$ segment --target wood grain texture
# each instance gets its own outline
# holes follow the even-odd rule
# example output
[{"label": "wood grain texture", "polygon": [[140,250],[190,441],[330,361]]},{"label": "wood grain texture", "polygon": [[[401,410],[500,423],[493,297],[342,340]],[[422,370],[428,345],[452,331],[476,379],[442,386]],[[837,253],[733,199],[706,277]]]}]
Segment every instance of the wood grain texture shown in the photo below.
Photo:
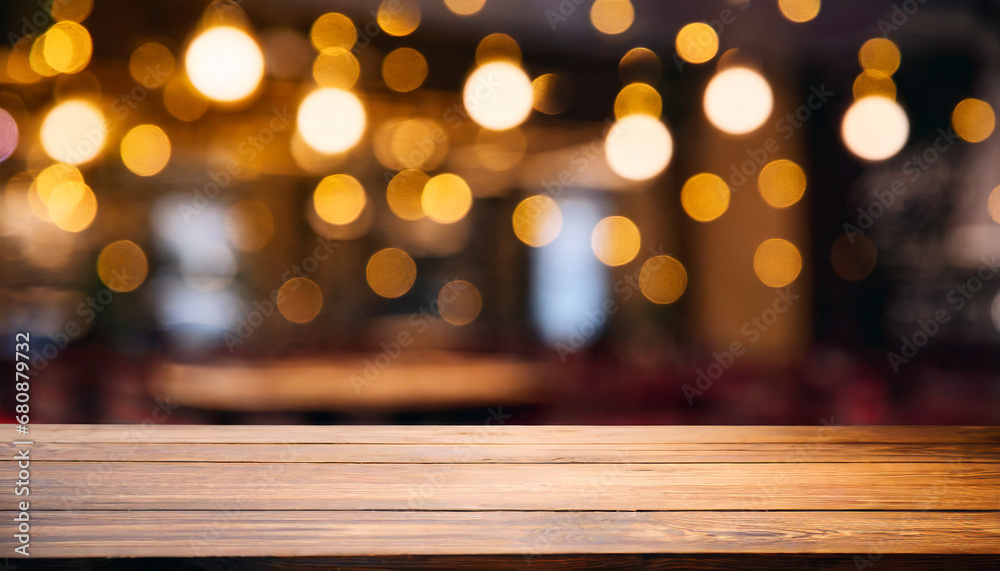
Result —
[{"label": "wood grain texture", "polygon": [[[721,443],[801,443],[811,445],[860,442],[929,444],[933,443],[982,444],[1000,445],[1000,427],[971,427],[831,426],[548,426],[497,425],[495,421],[481,426],[288,426],[108,425],[31,425],[31,438],[39,442],[56,443],[112,442],[117,443],[316,443],[326,444],[357,443],[442,444],[563,444],[568,445],[677,443],[698,444]],[[13,425],[1,425],[0,440],[4,443],[24,438],[15,433]]]},{"label": "wood grain texture", "polygon": [[623,570],[702,570],[731,571],[735,569],[786,571],[887,571],[997,571],[1000,567],[1000,555],[846,554],[574,554],[540,555],[527,560],[521,555],[444,555],[281,557],[142,558],[114,559],[92,558],[32,558],[31,569],[62,571],[341,571],[357,569],[473,569],[477,570],[518,569],[533,571],[540,569],[556,569],[570,571],[598,569]]},{"label": "wood grain texture", "polygon": [[[32,557],[162,557],[182,554],[193,556],[294,556],[464,554],[514,554],[530,558],[547,553],[757,553],[868,553],[879,549],[884,553],[938,553],[961,554],[990,553],[1000,544],[1000,522],[994,513],[826,512],[562,512],[484,512],[244,511],[221,514],[199,511],[136,512],[100,511],[72,513],[42,512],[35,514],[36,540]],[[13,538],[1,537],[0,544],[8,552]]]},{"label": "wood grain texture", "polygon": [[[529,446],[490,443],[461,445],[435,444],[296,444],[292,454],[288,444],[244,444],[128,443],[96,442],[58,443],[36,443],[33,447],[39,462],[59,461],[174,462],[257,462],[276,458],[289,463],[461,463],[553,464],[574,463],[794,463],[947,462],[1000,463],[1000,446],[984,444],[933,444],[839,443],[811,445],[802,443],[726,444],[593,444],[572,445],[543,443]],[[0,443],[3,458],[11,456],[14,446],[9,443]]]},{"label": "wood grain texture", "polygon": [[[855,510],[995,509],[1000,503],[1000,466],[985,464],[893,463],[685,464],[521,464],[366,464],[133,462],[127,463],[72,462],[42,462],[32,465],[32,492],[35,509],[298,509],[351,510],[412,508],[450,510]],[[18,500],[11,487],[0,489],[0,509],[12,509]]]},{"label": "wood grain texture", "polygon": [[[972,557],[1000,552],[1000,430],[994,427],[818,427],[365,426],[31,426],[31,512],[33,557],[374,557],[397,558],[457,556],[502,564],[501,555],[529,562],[537,557],[609,555],[656,566],[716,561],[723,555],[800,557],[842,553],[857,568],[852,554],[877,554],[880,567],[888,555]],[[16,474],[12,441],[23,440],[9,425],[0,427],[0,473]],[[0,517],[12,518],[20,497],[8,486],[0,488]],[[685,555],[688,559],[634,560],[637,554]],[[11,554],[13,534],[0,534],[0,545]]]}]

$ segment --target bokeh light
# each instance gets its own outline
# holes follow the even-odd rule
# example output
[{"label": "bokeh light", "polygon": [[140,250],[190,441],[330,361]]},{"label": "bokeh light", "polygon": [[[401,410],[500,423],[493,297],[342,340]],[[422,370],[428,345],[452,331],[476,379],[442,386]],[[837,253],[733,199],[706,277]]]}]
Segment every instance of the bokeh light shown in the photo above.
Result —
[{"label": "bokeh light", "polygon": [[297,122],[298,131],[304,141],[315,150],[329,154],[345,151],[358,143],[364,133],[366,122],[365,110],[360,101],[354,94],[344,90],[333,88],[321,88],[314,91],[304,98],[298,109]]},{"label": "bokeh light", "polygon": [[852,88],[854,98],[858,99],[869,96],[882,96],[891,99],[895,99],[896,95],[896,86],[892,78],[878,71],[864,70],[857,77],[854,82]]},{"label": "bokeh light", "polygon": [[[42,76],[32,68],[30,55],[34,44],[29,38],[22,38],[14,43],[9,53],[7,52],[6,73],[14,82],[24,84],[29,84],[37,82],[41,80]],[[45,47],[42,45],[42,52]],[[42,60],[44,63],[44,56]]]},{"label": "bokeh light", "polygon": [[503,61],[516,65],[520,64],[522,57],[521,49],[518,44],[511,36],[501,33],[493,33],[483,38],[477,46],[475,55],[476,63],[481,66],[494,61]]},{"label": "bokeh light", "polygon": [[274,219],[272,214],[265,204],[259,201],[242,200],[235,203],[227,210],[225,221],[225,228],[227,237],[232,245],[243,252],[255,252],[260,250],[272,239],[274,232]]},{"label": "bokeh light", "polygon": [[745,67],[732,67],[715,75],[706,88],[704,98],[704,107],[707,117],[714,126],[729,134],[743,134],[751,132],[761,126],[771,114],[773,106],[773,95],[770,86],[765,78],[757,72]]},{"label": "bokeh light", "polygon": [[176,118],[186,122],[195,121],[203,116],[209,107],[209,101],[202,96],[191,84],[186,75],[177,74],[167,81],[163,94],[163,103],[169,113]]},{"label": "bokeh light", "polygon": [[140,45],[131,55],[129,61],[129,73],[135,81],[146,88],[151,89],[163,86],[173,75],[176,63],[173,55],[167,47],[155,42],[150,42]]},{"label": "bokeh light", "polygon": [[655,118],[644,114],[628,115],[616,121],[608,133],[605,143],[605,156],[610,167],[617,175],[630,180],[645,180],[660,174],[668,166],[673,150],[673,142],[670,134],[665,125]]},{"label": "bokeh light", "polygon": [[457,15],[462,16],[469,16],[478,13],[484,6],[487,0],[444,0],[447,8]]},{"label": "bokeh light", "polygon": [[322,292],[317,284],[308,278],[294,277],[285,282],[279,289],[276,300],[279,311],[288,321],[300,324],[310,322],[318,316],[322,308],[323,302]]},{"label": "bokeh light", "polygon": [[882,160],[891,157],[900,151],[906,143],[909,133],[909,121],[904,110],[892,99],[879,96],[870,96],[855,101],[848,110],[843,119],[841,132],[844,143],[851,152],[860,158],[872,161]]},{"label": "bokeh light", "polygon": [[642,83],[653,85],[658,83],[662,76],[662,64],[658,56],[651,50],[641,47],[637,47],[628,51],[619,62],[619,75],[623,84]]},{"label": "bokeh light", "polygon": [[881,74],[886,77],[892,76],[899,67],[901,60],[901,53],[895,43],[885,38],[874,38],[865,42],[860,49],[858,55],[859,62],[863,69]]},{"label": "bokeh light", "polygon": [[338,47],[324,48],[314,61],[312,69],[313,78],[319,86],[327,88],[335,88],[345,90],[354,86],[360,74],[360,65],[356,57],[346,49]]},{"label": "bokeh light", "polygon": [[474,149],[478,162],[483,166],[492,171],[504,171],[512,168],[519,164],[525,154],[527,146],[527,140],[520,128],[516,127],[512,129],[501,131],[495,131],[483,128],[477,133]]},{"label": "bokeh light", "polygon": [[990,216],[996,223],[1000,224],[1000,185],[999,185],[993,189],[990,194],[987,201],[987,209]]},{"label": "bokeh light", "polygon": [[56,0],[48,3],[52,18],[57,21],[70,21],[79,23],[86,19],[92,11],[93,5],[93,0]]},{"label": "bokeh light", "polygon": [[93,50],[93,45],[89,32],[80,24],[70,21],[61,21],[54,24],[44,35],[44,54],[45,62],[53,69],[61,73],[76,73],[83,70],[90,61]]},{"label": "bokeh light", "polygon": [[572,86],[569,80],[562,75],[554,73],[546,73],[532,81],[533,97],[533,109],[546,114],[553,115],[566,111],[572,103]]},{"label": "bokeh light", "polygon": [[342,174],[326,176],[317,186],[314,192],[313,201],[316,213],[326,222],[337,225],[345,225],[357,220],[364,208],[367,201],[366,193],[359,181],[350,175]]},{"label": "bokeh light", "polygon": [[548,196],[542,195],[536,195],[525,199],[516,207],[512,217],[512,223],[515,234],[519,240],[529,246],[540,247],[550,243],[557,238],[562,228],[563,218],[561,210],[556,202]]},{"label": "bokeh light", "polygon": [[784,208],[792,205],[799,201],[804,194],[806,187],[806,176],[801,167],[792,161],[784,159],[779,159],[766,164],[761,170],[758,179],[758,189],[763,199],[769,204],[777,208]]},{"label": "bokeh light", "polygon": [[797,278],[802,268],[802,258],[797,248],[791,243],[783,239],[768,239],[759,245],[755,252],[753,260],[754,271],[761,282],[770,287],[783,287],[789,284]]},{"label": "bokeh light", "polygon": [[314,48],[319,51],[330,48],[339,48],[349,50],[354,46],[357,38],[357,31],[352,21],[345,15],[338,13],[326,13],[319,17],[313,24],[310,31],[310,39]]},{"label": "bokeh light", "polygon": [[380,124],[373,138],[373,150],[378,161],[387,168],[393,170],[418,169],[433,169],[438,167],[445,158],[449,149],[448,135],[439,123],[423,117],[399,120],[391,119]]},{"label": "bokeh light", "polygon": [[122,161],[129,170],[140,176],[152,176],[160,172],[168,164],[171,154],[171,146],[169,138],[161,128],[155,125],[140,125],[129,131],[122,140],[120,148]]},{"label": "bokeh light", "polygon": [[262,78],[264,70],[264,61],[262,51],[254,39],[244,31],[231,26],[219,26],[207,30],[195,38],[188,48],[185,58],[185,66],[188,77],[196,89],[210,99],[225,102],[237,101],[246,98],[256,90]]},{"label": "bokeh light", "polygon": [[622,33],[629,29],[633,23],[635,15],[633,6],[629,0],[595,0],[591,7],[590,18],[593,25],[599,32],[609,35],[614,35]]},{"label": "bokeh light", "polygon": [[433,177],[425,184],[421,197],[421,205],[424,212],[430,219],[440,223],[453,223],[465,217],[472,205],[472,193],[467,183],[457,175],[445,173]]},{"label": "bokeh light", "polygon": [[450,324],[460,326],[472,322],[479,314],[482,308],[482,298],[477,288],[472,284],[463,280],[455,280],[444,285],[438,295],[438,309],[441,316]]},{"label": "bokeh light", "polygon": [[614,105],[614,113],[617,120],[629,115],[638,114],[648,115],[655,118],[659,118],[662,112],[662,100],[659,94],[653,87],[643,83],[634,83],[624,87],[616,97]]},{"label": "bokeh light", "polygon": [[129,240],[120,240],[111,243],[104,247],[100,253],[97,262],[97,272],[102,282],[110,289],[117,292],[131,292],[138,288],[146,279],[148,272],[148,262],[145,254],[141,247]]},{"label": "bokeh light", "polygon": [[367,283],[375,293],[382,297],[389,298],[398,298],[410,290],[416,280],[416,265],[413,259],[403,250],[396,248],[386,248],[375,253],[370,259],[366,268],[366,275]]},{"label": "bokeh light", "polygon": [[11,156],[16,149],[19,143],[19,131],[17,123],[7,110],[0,108],[0,162],[2,162]]},{"label": "bokeh light", "polygon": [[499,130],[509,129],[518,126],[526,120],[532,109],[534,94],[530,79],[521,68],[511,63],[500,61],[493,61],[480,66],[470,75],[465,84],[463,92],[463,103],[471,118],[477,123],[490,129]]},{"label": "bokeh light", "polygon": [[867,277],[875,268],[877,261],[877,249],[873,242],[865,236],[860,234],[845,235],[839,237],[834,243],[831,249],[830,260],[835,273],[844,280],[851,281],[860,281]]},{"label": "bokeh light", "polygon": [[789,20],[796,23],[803,23],[814,19],[819,13],[821,6],[821,0],[778,0],[778,6],[783,16]]},{"label": "bokeh light", "polygon": [[679,31],[676,38],[675,44],[678,55],[688,62],[697,64],[706,62],[714,58],[718,51],[719,45],[718,35],[710,25],[703,23],[692,23],[684,26]]},{"label": "bokeh light", "polygon": [[379,6],[376,18],[378,25],[388,34],[394,36],[405,36],[416,30],[421,20],[421,12],[419,4],[416,0],[383,0]]},{"label": "bokeh light", "polygon": [[430,179],[428,175],[418,169],[407,169],[396,174],[389,183],[387,189],[387,201],[390,208],[396,216],[404,220],[419,220],[425,216],[421,203],[421,197],[425,186]]},{"label": "bokeh light", "polygon": [[61,163],[57,163],[47,167],[40,172],[33,183],[36,192],[43,204],[48,205],[50,196],[57,186],[65,182],[85,183],[82,173],[74,166]]},{"label": "bokeh light", "polygon": [[962,101],[957,105],[952,115],[952,124],[956,133],[963,139],[969,142],[976,143],[983,141],[993,133],[996,120],[995,113],[991,105],[985,101],[971,98]]},{"label": "bokeh light", "polygon": [[638,227],[629,219],[623,216],[611,216],[603,219],[598,223],[592,233],[591,242],[592,249],[596,257],[603,263],[609,266],[618,266],[628,263],[637,255],[641,244],[641,236]]},{"label": "bokeh light", "polygon": [[45,44],[46,36],[43,34],[34,39],[32,43],[28,58],[29,64],[33,72],[43,77],[51,77],[60,73],[50,65],[45,58]]},{"label": "bokeh light", "polygon": [[386,84],[391,89],[398,92],[408,92],[418,88],[426,79],[428,72],[427,61],[420,52],[412,48],[404,47],[391,51],[384,59],[382,63],[382,77]]},{"label": "bokeh light", "polygon": [[730,189],[722,178],[710,173],[702,173],[689,178],[682,187],[680,198],[683,209],[694,220],[704,222],[714,220],[720,216],[727,210],[730,200]]},{"label": "bokeh light", "polygon": [[659,255],[650,258],[644,263],[640,271],[639,278],[640,289],[645,297],[650,301],[657,304],[669,304],[675,302],[685,292],[688,280],[687,273],[683,265],[675,258],[665,255]]},{"label": "bokeh light", "polygon": [[57,102],[60,102],[72,99],[85,99],[100,105],[102,90],[101,85],[96,75],[89,71],[85,70],[79,73],[67,75],[65,74],[57,76],[55,80],[54,91],[54,96]]},{"label": "bokeh light", "polygon": [[57,186],[49,196],[48,207],[48,215],[52,222],[59,228],[68,232],[81,232],[90,226],[96,216],[98,204],[95,194],[86,184],[79,182],[64,182]]},{"label": "bokeh light", "polygon": [[88,102],[81,100],[69,100],[56,105],[46,116],[42,124],[40,136],[43,148],[50,157],[58,161],[70,164],[82,164],[93,160],[104,147],[108,135],[104,117],[97,108]]}]

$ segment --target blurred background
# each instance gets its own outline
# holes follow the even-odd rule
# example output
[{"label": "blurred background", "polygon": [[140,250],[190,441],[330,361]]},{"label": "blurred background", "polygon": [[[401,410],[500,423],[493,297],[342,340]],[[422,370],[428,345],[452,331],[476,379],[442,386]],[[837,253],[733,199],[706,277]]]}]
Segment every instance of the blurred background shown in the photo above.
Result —
[{"label": "blurred background", "polygon": [[744,0],[341,0],[336,2],[52,0],[0,4],[0,328],[5,345],[0,410],[13,423],[16,334],[29,333],[31,421],[55,423],[884,424],[998,424],[1000,418],[1000,138],[993,133],[1000,92],[1000,3],[984,0]]}]

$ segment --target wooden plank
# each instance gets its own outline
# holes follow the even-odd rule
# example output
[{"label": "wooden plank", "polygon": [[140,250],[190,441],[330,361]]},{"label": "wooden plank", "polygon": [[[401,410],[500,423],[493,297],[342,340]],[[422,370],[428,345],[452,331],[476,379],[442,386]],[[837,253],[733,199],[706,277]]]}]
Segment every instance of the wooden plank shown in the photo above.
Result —
[{"label": "wooden plank", "polygon": [[[32,463],[32,506],[36,509],[307,509],[574,510],[856,510],[997,509],[1000,499],[1000,466],[989,464],[899,463],[667,464],[371,464],[128,462],[124,463],[80,462]],[[0,488],[0,509],[12,509],[18,499],[11,488]]]},{"label": "wooden plank", "polygon": [[[1000,427],[819,426],[548,426],[496,425],[504,419],[505,411],[492,409],[483,413],[485,424],[480,426],[198,426],[144,425],[31,425],[30,440],[51,443],[118,442],[171,443],[334,443],[465,444],[511,444],[572,443],[576,444],[715,443],[779,443],[798,442],[813,445],[839,443],[864,442],[921,444],[925,443],[1000,444]],[[1,425],[0,442],[24,440],[27,436],[15,434],[13,425]]]},{"label": "wooden plank", "polygon": [[[1000,447],[991,445],[933,444],[841,443],[809,445],[801,443],[721,444],[540,444],[529,446],[501,444],[438,445],[404,444],[245,444],[115,443],[105,442],[53,443],[37,442],[32,446],[33,462],[70,461],[88,461],[257,462],[279,459],[293,463],[552,463],[739,463],[800,462],[864,463],[873,462],[947,462],[1000,463]],[[12,458],[16,447],[9,442],[0,443],[0,458]]]},{"label": "wooden plank", "polygon": [[[72,513],[38,512],[32,514],[33,530],[32,557],[156,557],[185,555],[206,556],[289,556],[441,554],[515,554],[527,557],[551,553],[836,553],[995,554],[1000,541],[1000,515],[996,512],[941,513],[883,512],[631,512],[605,513],[581,512],[442,512],[246,511],[215,514],[197,511],[97,511]],[[14,540],[9,533],[0,535],[1,548],[10,553]],[[2,515],[9,522],[11,511]]]},{"label": "wooden plank", "polygon": [[949,555],[865,553],[828,554],[572,554],[542,555],[526,558],[522,555],[429,555],[288,557],[139,558],[135,559],[65,558],[32,559],[31,568],[58,571],[172,571],[176,569],[244,570],[263,571],[329,571],[333,569],[472,569],[479,571],[486,569],[556,569],[570,571],[598,569],[623,570],[700,570],[767,569],[773,571],[856,571],[872,568],[868,571],[902,570],[909,571],[996,571],[1000,566],[1000,555]]}]

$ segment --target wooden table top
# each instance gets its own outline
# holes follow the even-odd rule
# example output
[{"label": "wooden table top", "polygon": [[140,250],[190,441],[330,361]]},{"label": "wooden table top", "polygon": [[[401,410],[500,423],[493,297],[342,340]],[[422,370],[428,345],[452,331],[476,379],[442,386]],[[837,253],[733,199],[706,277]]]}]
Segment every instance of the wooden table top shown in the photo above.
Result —
[{"label": "wooden table top", "polygon": [[[2,426],[2,518],[10,529],[20,501],[30,501],[31,555],[35,557],[104,557],[516,555],[529,559],[552,554],[994,554],[1000,551],[1000,427],[945,427],[497,426],[481,426],[222,426],[32,425],[28,437],[16,435],[11,425]],[[30,497],[14,495],[17,449],[30,449]],[[9,529],[0,535],[4,558],[10,556],[17,544]]]}]

